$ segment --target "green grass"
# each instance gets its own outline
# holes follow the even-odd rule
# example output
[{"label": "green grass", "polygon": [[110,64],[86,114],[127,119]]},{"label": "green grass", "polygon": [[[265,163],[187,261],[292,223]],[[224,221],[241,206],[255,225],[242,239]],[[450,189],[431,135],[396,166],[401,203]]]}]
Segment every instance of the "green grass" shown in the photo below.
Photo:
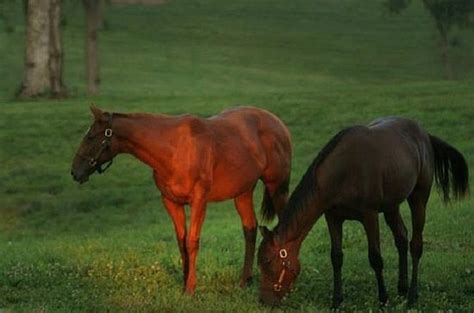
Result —
[{"label": "green grass", "polygon": [[[114,6],[107,9],[108,29],[99,34],[103,84],[101,96],[90,98],[85,97],[83,66],[83,16],[79,5],[68,2],[65,9],[67,21],[64,37],[66,53],[65,78],[72,97],[65,100],[14,101],[13,95],[21,79],[23,55],[23,27],[20,7],[9,6],[9,16],[17,22],[13,33],[0,32],[0,143],[0,311],[197,311],[270,311],[257,303],[257,283],[245,291],[237,287],[243,256],[243,241],[239,219],[230,201],[209,205],[202,235],[198,266],[198,286],[195,298],[183,296],[180,259],[171,222],[162,205],[148,168],[130,156],[119,156],[107,174],[93,176],[86,185],[75,185],[69,174],[72,158],[83,134],[90,122],[88,107],[90,102],[115,111],[143,111],[176,114],[186,112],[208,116],[240,103],[268,108],[282,118],[292,132],[294,149],[292,189],[319,150],[340,128],[356,123],[366,123],[381,115],[401,115],[419,120],[427,130],[454,145],[465,155],[471,169],[474,165],[474,32],[456,31],[462,45],[452,50],[457,80],[450,82],[442,80],[435,30],[421,4],[414,2],[408,11],[398,17],[385,13],[380,1],[331,0],[215,1],[174,0],[160,7]],[[474,308],[474,226],[473,198],[444,207],[435,191],[429,203],[420,281],[420,299],[414,310],[430,312],[437,311],[472,312]],[[284,303],[280,310],[310,312],[328,310],[332,291],[332,273],[329,256],[329,241],[325,223],[319,221],[303,245],[301,255],[302,271],[293,294]],[[377,310],[375,277],[367,261],[366,241],[361,224],[347,222],[344,229],[344,308],[348,311]],[[382,225],[382,243],[387,285],[391,299],[389,310],[406,311],[404,299],[396,298],[397,254],[387,227]],[[258,208],[262,190],[259,184],[254,202]],[[406,223],[410,225],[407,207],[402,205]]]}]

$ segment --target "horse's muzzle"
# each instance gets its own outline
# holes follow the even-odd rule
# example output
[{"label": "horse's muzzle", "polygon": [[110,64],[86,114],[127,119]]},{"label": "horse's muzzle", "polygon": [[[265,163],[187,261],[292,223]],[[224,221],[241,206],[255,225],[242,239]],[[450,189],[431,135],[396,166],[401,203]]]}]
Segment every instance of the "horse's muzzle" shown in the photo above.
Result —
[{"label": "horse's muzzle", "polygon": [[266,291],[262,292],[261,290],[259,297],[259,302],[264,305],[272,307],[272,308],[277,306],[280,304],[281,300],[270,291]]},{"label": "horse's muzzle", "polygon": [[73,171],[71,171],[71,174],[74,180],[79,183],[82,184],[88,181],[89,177],[89,175],[82,174],[82,175],[77,173]]}]

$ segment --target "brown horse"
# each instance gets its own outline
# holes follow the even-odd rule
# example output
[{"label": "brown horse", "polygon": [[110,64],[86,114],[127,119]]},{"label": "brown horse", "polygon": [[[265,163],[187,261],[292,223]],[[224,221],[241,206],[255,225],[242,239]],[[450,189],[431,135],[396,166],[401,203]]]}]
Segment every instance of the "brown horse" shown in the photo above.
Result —
[{"label": "brown horse", "polygon": [[[457,150],[440,139],[425,132],[416,122],[401,118],[382,118],[371,123],[367,126],[354,126],[340,132],[321,150],[299,183],[282,213],[278,224],[273,231],[261,227],[264,238],[258,251],[258,261],[261,272],[260,300],[268,304],[276,304],[289,291],[300,270],[298,256],[301,245],[311,228],[321,215],[325,215],[331,239],[331,256],[334,278],[333,306],[338,307],[342,301],[341,269],[343,260],[342,245],[342,225],[345,220],[357,220],[363,224],[368,240],[368,257],[377,279],[379,301],[383,304],[388,300],[383,277],[383,262],[380,251],[378,213],[382,213],[393,234],[399,255],[399,272],[398,291],[400,295],[408,295],[408,303],[413,304],[418,295],[417,287],[418,267],[423,247],[422,234],[425,222],[425,210],[434,178],[443,191],[444,199],[448,202],[451,192],[457,198],[464,196],[468,190],[468,168],[464,158]],[[399,206],[406,198],[408,202],[412,218],[412,240],[408,245],[407,231],[399,211]],[[407,256],[408,246],[412,256],[412,271],[411,284],[408,289]]]},{"label": "brown horse", "polygon": [[[256,230],[257,222],[253,207],[253,192],[258,180],[262,180],[265,186],[265,192],[262,207],[263,218],[270,219],[280,212],[286,203],[291,166],[291,141],[289,131],[277,117],[268,111],[251,107],[243,107],[227,110],[218,115],[206,119],[190,115],[175,116],[144,114],[125,114],[104,112],[97,108],[91,107],[94,118],[94,122],[85,136],[74,159],[71,174],[77,182],[84,183],[95,170],[101,173],[106,169],[117,154],[124,153],[131,154],[152,168],[154,180],[162,195],[162,201],[173,222],[181,255],[186,293],[193,294],[196,283],[196,259],[199,247],[200,232],[205,217],[206,203],[232,199],[242,222],[245,241],[245,256],[241,282],[242,287],[251,281],[253,260],[255,252]],[[189,231],[187,231],[184,205],[191,205]]]}]

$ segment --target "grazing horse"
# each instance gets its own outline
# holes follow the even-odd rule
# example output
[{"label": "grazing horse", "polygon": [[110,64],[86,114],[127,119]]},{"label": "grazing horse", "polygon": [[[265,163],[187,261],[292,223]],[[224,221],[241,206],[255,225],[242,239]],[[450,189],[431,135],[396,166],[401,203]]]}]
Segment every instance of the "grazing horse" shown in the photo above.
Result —
[{"label": "grazing horse", "polygon": [[[162,196],[162,201],[173,222],[181,255],[186,293],[194,293],[196,282],[196,261],[202,224],[205,219],[206,203],[232,199],[242,222],[245,244],[245,254],[243,270],[241,278],[241,286],[245,286],[251,281],[253,260],[255,252],[256,231],[257,223],[253,206],[253,192],[258,180],[262,180],[265,186],[262,208],[263,218],[269,220],[281,211],[287,201],[289,180],[291,168],[291,142],[289,130],[276,116],[266,110],[250,107],[241,107],[227,110],[218,115],[206,119],[190,115],[170,116],[166,115],[109,113],[92,106],[94,121],[84,138],[73,161],[71,174],[77,182],[83,183],[97,170],[100,174],[109,166],[116,155],[122,153],[131,154],[152,168],[154,180]],[[187,232],[184,205],[190,205],[190,226]]]},{"label": "grazing horse", "polygon": [[[468,190],[468,167],[462,154],[442,140],[427,133],[416,122],[403,118],[389,117],[376,120],[366,126],[355,126],[343,130],[331,139],[314,160],[290,197],[287,205],[279,217],[279,222],[272,232],[262,226],[263,239],[258,252],[258,263],[261,271],[260,300],[268,304],[277,304],[290,290],[300,270],[298,256],[302,242],[316,221],[324,213],[330,235],[331,243],[331,257],[334,278],[333,307],[338,307],[343,299],[342,292],[341,269],[343,261],[342,244],[342,225],[345,220],[357,220],[363,224],[368,240],[368,257],[375,274],[378,286],[378,298],[381,304],[386,304],[387,298],[383,275],[383,262],[380,251],[379,227],[378,214],[382,213],[393,234],[399,255],[399,272],[398,291],[400,295],[408,295],[409,306],[417,299],[418,267],[423,247],[422,235],[425,222],[425,211],[434,177],[447,202],[452,194],[456,199],[464,196]],[[408,199],[412,220],[412,239],[408,245],[407,231],[399,211],[399,204]],[[412,270],[411,283],[408,289],[407,251],[409,247],[412,258]]]}]

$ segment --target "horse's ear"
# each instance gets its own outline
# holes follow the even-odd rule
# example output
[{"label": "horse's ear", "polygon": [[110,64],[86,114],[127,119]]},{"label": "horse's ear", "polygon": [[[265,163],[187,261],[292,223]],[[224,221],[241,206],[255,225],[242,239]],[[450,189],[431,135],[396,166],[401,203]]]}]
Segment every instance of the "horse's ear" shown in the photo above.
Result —
[{"label": "horse's ear", "polygon": [[259,226],[260,234],[261,232],[262,237],[266,239],[270,239],[272,234],[270,230],[265,226]]},{"label": "horse's ear", "polygon": [[103,111],[97,107],[93,104],[90,105],[90,110],[93,115],[94,119],[97,121],[99,121],[103,116]]}]

